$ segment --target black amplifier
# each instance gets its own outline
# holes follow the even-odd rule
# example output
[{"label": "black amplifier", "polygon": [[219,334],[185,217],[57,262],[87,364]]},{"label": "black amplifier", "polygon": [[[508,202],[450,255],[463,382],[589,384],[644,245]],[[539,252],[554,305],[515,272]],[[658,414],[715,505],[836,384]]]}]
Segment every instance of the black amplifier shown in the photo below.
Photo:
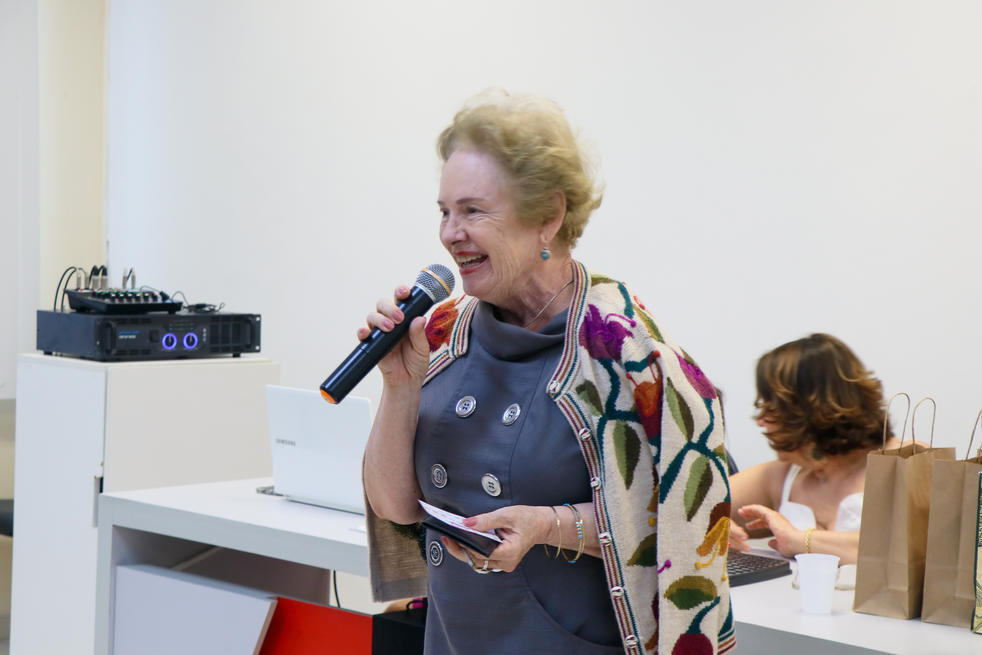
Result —
[{"label": "black amplifier", "polygon": [[83,312],[62,312],[39,310],[37,314],[37,349],[49,354],[57,353],[101,361],[130,361],[210,357],[226,355],[238,356],[242,353],[260,352],[260,315],[233,313],[151,313],[123,315]]}]

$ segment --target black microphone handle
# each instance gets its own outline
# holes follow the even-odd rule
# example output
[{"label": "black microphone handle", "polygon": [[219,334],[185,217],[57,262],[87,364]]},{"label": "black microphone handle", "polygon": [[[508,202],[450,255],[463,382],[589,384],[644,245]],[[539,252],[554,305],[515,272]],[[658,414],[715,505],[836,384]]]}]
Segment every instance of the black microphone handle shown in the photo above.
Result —
[{"label": "black microphone handle", "polygon": [[416,317],[424,315],[434,305],[434,300],[419,286],[413,286],[409,296],[397,305],[404,314],[404,320],[396,325],[390,332],[384,332],[377,328],[373,329],[368,337],[360,343],[352,352],[322,384],[320,390],[323,397],[333,404],[340,403],[353,388],[390,352],[406,333],[411,323]]}]

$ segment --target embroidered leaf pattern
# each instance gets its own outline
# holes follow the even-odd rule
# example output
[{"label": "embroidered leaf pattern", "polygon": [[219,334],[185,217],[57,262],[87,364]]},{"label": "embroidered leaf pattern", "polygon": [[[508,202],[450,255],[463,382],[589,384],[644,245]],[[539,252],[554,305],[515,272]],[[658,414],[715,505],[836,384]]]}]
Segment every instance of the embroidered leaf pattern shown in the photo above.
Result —
[{"label": "embroidered leaf pattern", "polygon": [[657,534],[651,534],[644,538],[627,562],[628,565],[650,567],[657,565]]},{"label": "embroidered leaf pattern", "polygon": [[730,517],[731,513],[731,503],[728,501],[724,501],[716,504],[711,511],[708,525],[711,527],[711,526],[715,525],[718,520],[723,517]]},{"label": "embroidered leaf pattern", "polygon": [[591,276],[591,285],[596,286],[602,284],[616,284],[617,281],[607,276],[599,274],[595,274]]},{"label": "embroidered leaf pattern", "polygon": [[701,506],[713,482],[712,469],[707,457],[701,455],[693,461],[684,494],[684,503],[687,520],[691,521]]},{"label": "embroidered leaf pattern", "polygon": [[678,609],[687,610],[707,602],[711,602],[716,599],[717,591],[715,584],[708,578],[701,576],[685,576],[672,583],[664,594]]},{"label": "embroidered leaf pattern", "polygon": [[443,345],[449,343],[451,336],[451,330],[458,315],[458,311],[456,307],[456,301],[447,301],[436,308],[431,315],[425,328],[425,334],[428,341],[430,352],[436,351]]},{"label": "embroidered leaf pattern", "polygon": [[672,416],[688,441],[691,441],[694,429],[694,424],[691,410],[676,390],[671,379],[667,379],[668,383],[666,389],[666,396]]},{"label": "embroidered leaf pattern", "polygon": [[[663,337],[653,320],[644,312],[639,312],[638,317],[645,327],[648,333],[654,337],[657,341],[663,342],[664,338]],[[640,308],[644,309],[643,304]]]},{"label": "embroidered leaf pattern", "polygon": [[676,353],[681,369],[690,383],[700,396],[706,399],[713,399],[717,397],[716,391],[712,384],[699,368],[687,356],[685,357]]},{"label": "embroidered leaf pattern", "polygon": [[613,435],[616,458],[619,470],[628,490],[633,482],[634,472],[639,460],[641,445],[640,439],[635,431],[629,424],[622,422],[616,422]]},{"label": "embroidered leaf pattern", "polygon": [[576,388],[577,395],[583,400],[594,414],[598,416],[602,414],[602,401],[599,393],[595,385],[591,381],[587,380]]}]

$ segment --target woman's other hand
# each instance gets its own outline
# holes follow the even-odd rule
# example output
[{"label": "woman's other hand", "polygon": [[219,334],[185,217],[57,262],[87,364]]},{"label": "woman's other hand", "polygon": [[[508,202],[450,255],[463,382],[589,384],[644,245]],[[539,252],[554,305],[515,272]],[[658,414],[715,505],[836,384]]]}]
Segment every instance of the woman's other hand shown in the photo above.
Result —
[{"label": "woman's other hand", "polygon": [[553,525],[552,511],[547,507],[515,505],[502,508],[489,513],[477,515],[463,520],[467,527],[480,531],[494,530],[503,541],[491,554],[489,567],[508,572],[514,571],[530,549],[538,544],[546,541],[549,528]]},{"label": "woman's other hand", "polygon": [[[514,570],[532,547],[543,544],[555,547],[562,543],[568,559],[576,557],[576,553],[596,557],[601,556],[594,517],[595,513],[592,503],[586,502],[570,506],[509,506],[488,513],[466,518],[463,523],[468,527],[480,531],[494,530],[503,541],[490,555],[488,567],[509,572]],[[484,557],[469,553],[475,562],[483,565]],[[450,552],[457,558],[466,561],[462,550]],[[577,516],[582,519],[579,529],[576,520]]]},{"label": "woman's other hand", "polygon": [[[794,528],[788,520],[778,512],[764,505],[753,504],[740,507],[737,511],[740,517],[746,520],[745,526],[748,531],[763,528],[771,531],[773,538],[769,540],[768,545],[786,557],[791,557],[803,551],[804,532]],[[732,543],[734,532],[731,528],[730,538]],[[746,536],[742,542],[746,545]]]},{"label": "woman's other hand", "polygon": [[536,545],[545,541],[548,528],[555,525],[552,512],[548,507],[538,507],[517,505],[502,508],[489,513],[478,515],[465,519],[464,523],[467,527],[480,531],[494,530],[503,541],[487,558],[474,551],[468,550],[452,539],[444,538],[443,541],[451,555],[460,561],[469,562],[468,557],[479,569],[488,560],[487,568],[508,572],[514,571],[530,549]]},{"label": "woman's other hand", "polygon": [[[408,338],[403,338],[378,364],[384,383],[390,386],[396,386],[411,383],[421,386],[426,373],[429,361],[429,348],[425,333],[425,317],[418,317],[410,324]],[[398,302],[409,297],[411,288],[403,285],[396,288],[393,299],[378,299],[375,311],[366,316],[366,325],[359,328],[357,332],[358,339],[363,341],[368,337],[373,329],[377,328],[384,332],[389,332],[406,318],[398,306]]]}]

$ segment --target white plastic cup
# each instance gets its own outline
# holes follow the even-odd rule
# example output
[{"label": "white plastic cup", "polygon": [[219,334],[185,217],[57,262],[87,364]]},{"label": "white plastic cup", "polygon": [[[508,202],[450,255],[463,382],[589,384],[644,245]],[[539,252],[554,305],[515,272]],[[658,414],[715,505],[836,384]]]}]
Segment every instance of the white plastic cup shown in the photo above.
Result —
[{"label": "white plastic cup", "polygon": [[798,581],[800,589],[801,603],[801,610],[806,613],[813,614],[830,614],[838,569],[839,557],[834,555],[811,553],[794,555],[798,565]]}]

